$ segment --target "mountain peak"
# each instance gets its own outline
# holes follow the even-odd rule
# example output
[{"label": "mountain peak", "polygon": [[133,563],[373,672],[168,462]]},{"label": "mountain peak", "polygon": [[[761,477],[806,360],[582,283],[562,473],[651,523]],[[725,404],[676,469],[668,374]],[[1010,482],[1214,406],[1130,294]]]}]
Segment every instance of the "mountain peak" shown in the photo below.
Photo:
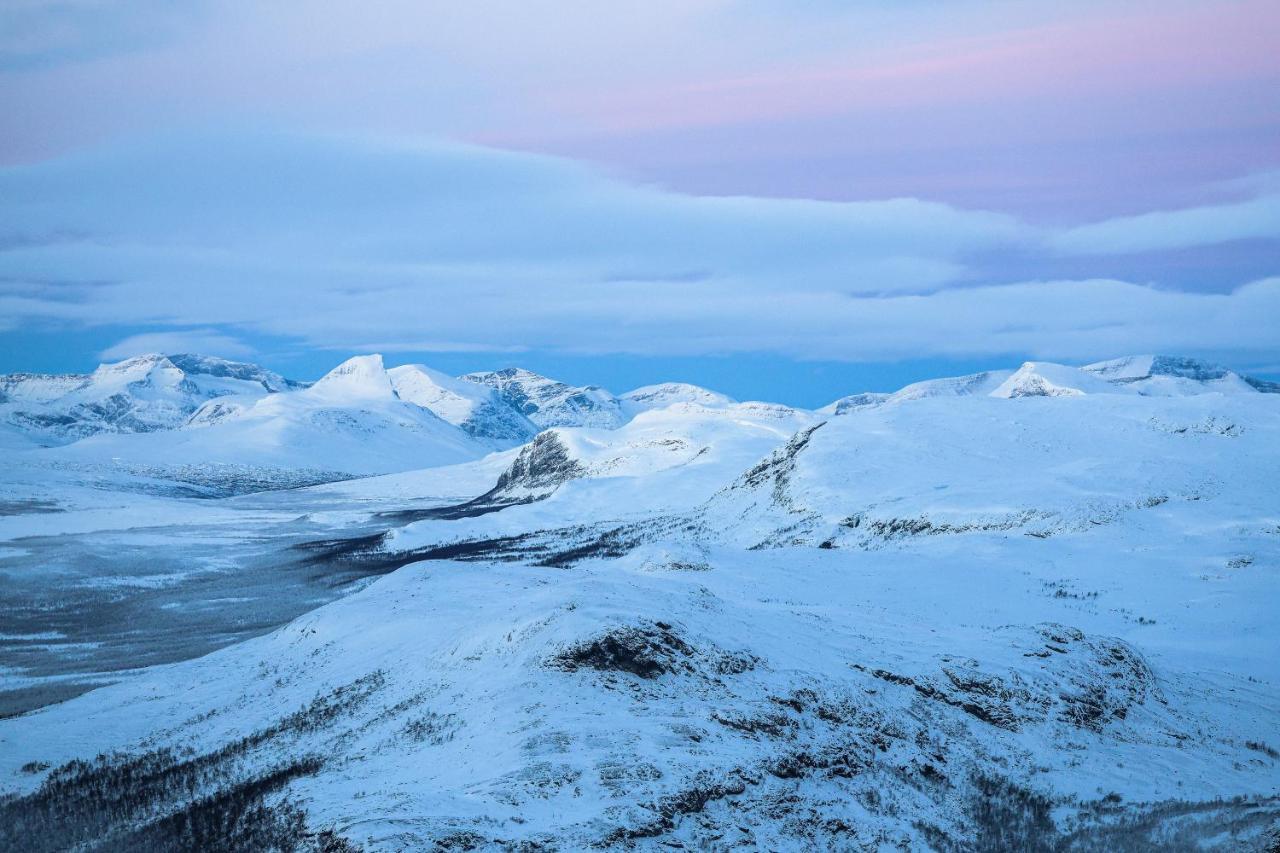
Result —
[{"label": "mountain peak", "polygon": [[463,380],[491,387],[508,404],[538,427],[544,429],[557,426],[582,426],[615,429],[628,419],[623,410],[622,401],[609,392],[597,386],[576,387],[520,368],[506,368],[498,371],[469,373],[463,376]]},{"label": "mountain peak", "polygon": [[138,375],[143,375],[157,368],[168,369],[177,369],[176,365],[166,355],[157,353],[150,353],[131,357],[117,362],[109,362],[101,363],[94,371],[92,375],[99,378],[129,374]]},{"label": "mountain peak", "polygon": [[1055,363],[1027,361],[989,395],[1006,398],[1033,397],[1081,396],[1090,393],[1115,391],[1111,385],[1080,369]]},{"label": "mountain peak", "polygon": [[726,395],[693,384],[677,382],[667,382],[637,388],[622,395],[622,399],[645,408],[659,408],[678,403],[691,403],[706,406],[731,406],[735,401]]},{"label": "mountain peak", "polygon": [[328,372],[308,390],[316,395],[331,396],[377,398],[393,398],[398,397],[379,353],[350,358]]},{"label": "mountain peak", "polygon": [[452,377],[420,364],[398,366],[387,371],[393,386],[402,400],[428,409],[444,420],[462,429],[473,437],[492,441],[502,446],[525,441],[537,432],[537,428],[499,396],[495,390],[487,385]]}]

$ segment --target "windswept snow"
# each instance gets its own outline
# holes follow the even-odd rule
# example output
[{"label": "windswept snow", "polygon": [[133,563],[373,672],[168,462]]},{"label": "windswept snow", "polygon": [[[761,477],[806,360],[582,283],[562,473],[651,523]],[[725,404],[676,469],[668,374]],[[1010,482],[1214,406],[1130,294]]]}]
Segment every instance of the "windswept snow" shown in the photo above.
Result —
[{"label": "windswept snow", "polygon": [[[2,570],[41,581],[0,624],[0,675],[10,692],[47,706],[0,722],[0,848],[64,849],[108,839],[122,849],[171,844],[192,826],[287,839],[305,849],[1272,850],[1280,837],[1280,397],[1233,373],[1152,356],[1077,367],[1031,361],[1017,369],[917,383],[892,394],[852,395],[817,413],[665,384],[619,397],[514,370],[456,381],[423,367],[385,369],[377,356],[350,360],[309,389],[208,401],[186,427],[136,436],[97,436],[57,449],[21,451],[11,464],[1,502]],[[69,464],[129,455],[152,464],[209,459],[400,473],[214,501],[120,492],[82,482]],[[124,648],[146,663],[174,660],[218,646],[219,621],[251,606],[261,629],[227,620],[224,638],[237,642],[200,657],[123,673],[104,671]],[[544,429],[517,447],[468,428],[515,414]],[[347,593],[318,593],[317,577]],[[219,803],[238,810],[232,831]]]}]

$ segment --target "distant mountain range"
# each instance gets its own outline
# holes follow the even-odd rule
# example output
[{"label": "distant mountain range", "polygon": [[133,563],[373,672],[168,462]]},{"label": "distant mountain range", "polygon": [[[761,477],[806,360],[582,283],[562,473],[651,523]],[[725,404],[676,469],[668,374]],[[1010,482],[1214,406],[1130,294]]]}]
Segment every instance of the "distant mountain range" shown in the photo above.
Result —
[{"label": "distant mountain range", "polygon": [[[597,386],[574,386],[519,368],[452,377],[420,364],[385,369],[381,355],[352,357],[313,384],[293,381],[260,366],[193,354],[152,354],[102,366],[87,375],[12,374],[0,377],[0,419],[5,447],[49,447],[55,458],[78,463],[109,460],[149,465],[242,465],[351,475],[366,475],[463,462],[524,444],[544,430],[558,428],[619,429],[643,412],[674,407],[721,409],[742,405],[725,395],[681,382],[653,385],[617,395]],[[1031,361],[1018,368],[915,383],[893,393],[863,393],[846,397],[807,415],[815,418],[939,397],[983,395],[1006,398],[1103,394],[1162,396],[1277,393],[1280,385],[1183,357],[1134,356],[1077,367]],[[802,410],[776,406],[790,417]]]}]

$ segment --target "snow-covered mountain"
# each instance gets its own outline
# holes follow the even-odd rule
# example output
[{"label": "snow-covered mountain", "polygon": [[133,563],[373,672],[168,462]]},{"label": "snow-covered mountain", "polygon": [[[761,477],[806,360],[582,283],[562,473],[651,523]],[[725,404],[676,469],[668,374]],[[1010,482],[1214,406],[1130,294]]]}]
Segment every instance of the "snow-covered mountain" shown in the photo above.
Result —
[{"label": "snow-covered mountain", "polygon": [[541,429],[562,426],[583,426],[603,428],[615,428],[626,422],[627,416],[622,402],[610,392],[595,386],[575,387],[520,368],[508,368],[499,371],[469,373],[460,378],[491,388],[514,409]]},{"label": "snow-covered mountain", "polygon": [[1222,393],[1280,393],[1280,384],[1237,373],[1220,366],[1187,358],[1170,356],[1145,355],[1121,358],[1086,365],[1083,370],[1116,385],[1126,387],[1146,395],[1161,395],[1166,396],[1192,394],[1214,391]]},{"label": "snow-covered mountain", "polygon": [[394,387],[402,400],[424,407],[475,438],[494,442],[496,446],[505,447],[525,442],[538,432],[538,428],[492,388],[478,383],[452,377],[422,365],[408,365],[390,369],[388,373]]},{"label": "snow-covered mountain", "polygon": [[693,384],[671,382],[645,386],[623,394],[621,398],[630,407],[637,410],[643,410],[666,407],[678,403],[690,403],[702,406],[717,407],[729,406],[737,402],[725,395]]},{"label": "snow-covered mountain", "polygon": [[[1280,397],[1195,378],[1176,395],[1150,395],[1101,371],[1034,362],[1015,370],[925,383],[822,414],[678,391],[622,403],[665,402],[610,428],[556,425],[522,445],[476,461],[217,504],[227,528],[278,516],[290,554],[305,553],[307,573],[362,580],[341,597],[266,634],[200,657],[124,675],[80,697],[0,721],[0,848],[61,849],[108,839],[119,848],[196,847],[232,832],[247,850],[294,843],[303,850],[530,849],[1272,850],[1280,836],[1280,627],[1273,616],[1280,593]],[[150,442],[233,429],[219,443],[243,445],[268,424],[287,424],[322,459],[360,452],[355,443],[319,437],[312,413],[364,411],[369,423],[402,418],[471,436],[407,401],[376,358],[350,361],[305,392],[211,401],[204,416],[173,432],[105,439]],[[216,597],[163,598],[193,581],[152,568],[147,576],[102,580],[112,605],[133,614],[130,637],[162,613],[208,631]],[[218,515],[135,534],[129,563],[190,565]],[[73,509],[39,516],[46,543],[60,527],[126,537],[127,517]],[[34,617],[0,630],[54,648],[76,628],[81,599],[52,629]],[[11,520],[17,563],[29,573],[41,566],[37,543]],[[69,668],[94,637],[91,620],[66,642]],[[183,504],[150,499],[149,514],[181,519]],[[8,678],[28,692],[49,683],[22,671]],[[325,528],[298,544],[299,517]],[[236,619],[257,604],[243,593]]]},{"label": "snow-covered mountain", "polygon": [[259,366],[204,356],[185,354],[167,356],[154,353],[100,366],[88,375],[13,374],[0,377],[0,418],[46,444],[64,443],[98,433],[140,433],[177,428],[207,400],[228,395],[258,397],[303,387]]},{"label": "snow-covered mountain", "polygon": [[348,475],[392,472],[460,462],[478,458],[491,449],[423,407],[401,399],[378,355],[355,357],[338,366],[308,388],[287,393],[217,397],[205,403],[178,429],[144,435],[98,435],[48,452],[49,458],[68,463],[116,462],[142,467],[241,466],[246,468],[291,469]]},{"label": "snow-covered mountain", "polygon": [[1065,365],[1043,362],[1026,362],[1003,381],[1000,385],[990,392],[990,396],[1010,398],[1045,396],[1080,396],[1092,393],[1113,393],[1115,388],[1086,371]]},{"label": "snow-covered mountain", "polygon": [[1016,370],[997,370],[957,377],[928,380],[912,384],[892,393],[861,393],[842,398],[819,410],[822,414],[839,415],[871,407],[944,397],[988,396],[1005,397],[1041,396],[1079,396],[1089,394],[1139,394],[1149,396],[1187,396],[1205,394],[1280,393],[1280,383],[1263,380],[1189,358],[1164,356],[1132,356],[1076,367],[1048,362],[1026,362]]},{"label": "snow-covered mountain", "polygon": [[[477,519],[468,525],[478,531],[517,529],[524,531],[597,519],[601,507],[611,507],[622,517],[641,517],[694,507],[715,493],[731,473],[739,470],[783,442],[798,429],[817,420],[812,413],[781,406],[754,403],[706,406],[690,403],[679,403],[643,412],[618,429],[560,427],[545,431],[515,454],[489,491],[463,504],[427,514],[429,519]],[[437,535],[439,526],[428,520],[390,533],[399,548],[412,548],[412,542]],[[456,531],[467,525],[454,523],[448,529]],[[491,513],[502,508],[501,517]]]}]

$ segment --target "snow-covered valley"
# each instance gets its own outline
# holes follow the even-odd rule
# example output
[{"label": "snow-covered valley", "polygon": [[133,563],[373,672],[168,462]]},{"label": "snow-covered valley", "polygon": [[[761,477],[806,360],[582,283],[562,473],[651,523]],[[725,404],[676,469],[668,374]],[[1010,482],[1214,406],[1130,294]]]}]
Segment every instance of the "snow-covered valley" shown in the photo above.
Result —
[{"label": "snow-covered valley", "polygon": [[1137,356],[1080,368],[1042,363],[843,398],[816,412],[732,398],[674,383],[616,395],[515,370],[453,378],[421,366],[387,369],[375,355],[352,359],[309,387],[252,366],[181,355],[79,377],[5,377],[0,405],[6,449],[0,492],[0,849],[229,849],[398,850],[438,849],[1269,850],[1280,840],[1280,396],[1273,384],[1186,359]]}]

